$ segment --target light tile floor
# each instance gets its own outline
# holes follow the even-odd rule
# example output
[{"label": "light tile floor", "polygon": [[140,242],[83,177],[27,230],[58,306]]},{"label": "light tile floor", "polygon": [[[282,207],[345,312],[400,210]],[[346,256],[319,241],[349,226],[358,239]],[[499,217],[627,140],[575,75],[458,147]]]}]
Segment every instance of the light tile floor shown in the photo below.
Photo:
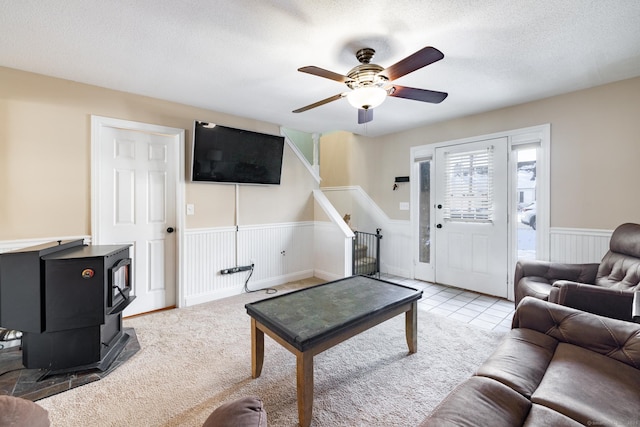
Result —
[{"label": "light tile floor", "polygon": [[511,329],[511,324],[514,312],[514,303],[505,299],[481,294],[466,290],[432,283],[385,274],[381,274],[379,278],[392,282],[423,290],[423,296],[419,303],[423,309],[485,329],[500,331],[507,331]]}]

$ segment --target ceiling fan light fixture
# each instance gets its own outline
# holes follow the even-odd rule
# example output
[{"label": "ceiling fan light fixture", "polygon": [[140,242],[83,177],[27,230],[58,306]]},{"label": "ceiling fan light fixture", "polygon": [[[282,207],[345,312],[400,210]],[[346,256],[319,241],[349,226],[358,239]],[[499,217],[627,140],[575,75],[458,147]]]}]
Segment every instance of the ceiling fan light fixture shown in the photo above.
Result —
[{"label": "ceiling fan light fixture", "polygon": [[327,70],[314,66],[299,67],[298,71],[329,79],[345,84],[351,90],[324,99],[291,112],[298,113],[312,109],[346,97],[350,104],[358,110],[358,124],[369,123],[373,118],[373,109],[383,103],[387,96],[437,104],[443,101],[447,97],[448,93],[389,84],[390,82],[444,58],[444,54],[434,47],[427,46],[386,68],[370,62],[376,50],[369,48],[364,48],[355,53],[360,64],[351,69],[346,75]]},{"label": "ceiling fan light fixture", "polygon": [[361,109],[370,109],[379,106],[385,99],[387,95],[387,91],[381,87],[375,86],[364,87],[356,88],[347,94],[347,99],[354,108]]}]

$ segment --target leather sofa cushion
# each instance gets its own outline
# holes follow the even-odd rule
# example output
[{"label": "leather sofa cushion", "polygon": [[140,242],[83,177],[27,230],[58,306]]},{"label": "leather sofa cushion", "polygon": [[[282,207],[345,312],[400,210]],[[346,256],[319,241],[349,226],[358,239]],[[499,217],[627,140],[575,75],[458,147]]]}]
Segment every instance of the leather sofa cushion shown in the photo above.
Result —
[{"label": "leather sofa cushion", "polygon": [[267,415],[262,400],[256,397],[244,397],[221,405],[213,411],[204,423],[202,427],[267,427]]},{"label": "leather sofa cushion", "polygon": [[600,265],[595,263],[581,264],[570,264],[551,262],[528,260],[520,260],[516,265],[514,277],[515,289],[515,302],[516,307],[522,299],[527,296],[531,296],[543,300],[548,300],[549,294],[553,283],[559,280],[568,280],[583,283],[594,283]]},{"label": "leather sofa cushion", "polygon": [[623,290],[636,290],[640,281],[640,259],[626,255],[609,251],[603,258],[598,269],[595,282],[596,285],[612,289]]},{"label": "leather sofa cushion", "polygon": [[513,328],[526,328],[544,333],[562,342],[573,344],[622,362],[640,370],[640,342],[638,338],[640,331],[638,324],[577,311],[569,307],[553,304],[549,307],[546,302],[531,298],[523,301],[514,315]]},{"label": "leather sofa cushion", "polygon": [[578,427],[583,425],[574,420],[548,408],[544,406],[533,404],[524,425],[526,427],[542,426],[565,427]]},{"label": "leather sofa cushion", "polygon": [[[606,356],[581,347],[565,343],[559,343],[555,353],[538,388],[533,394],[531,399],[532,403],[542,405],[561,413],[585,425],[629,425],[637,420],[640,403],[640,395],[637,388],[640,383],[640,371]],[[588,331],[583,331],[584,335],[589,335]]]},{"label": "leather sofa cushion", "polygon": [[637,289],[640,282],[640,239],[637,238],[640,234],[640,224],[626,223],[616,228],[613,233],[609,243],[610,250],[603,258],[598,269],[595,282],[596,285],[619,290],[633,290]]},{"label": "leather sofa cushion", "polygon": [[523,424],[531,406],[530,401],[508,387],[492,379],[481,377],[473,377],[461,384],[441,402],[426,420],[419,427],[432,426],[436,427],[463,426],[473,427],[477,426],[510,427]]},{"label": "leather sofa cushion", "polygon": [[640,224],[626,223],[617,227],[614,231],[610,240],[610,249],[611,251],[637,258],[640,258],[640,241],[638,237],[640,234]]},{"label": "leather sofa cushion", "polygon": [[548,300],[550,291],[552,284],[548,279],[538,276],[526,276],[519,280],[516,290],[518,293],[518,301],[527,296],[532,296],[544,301]]},{"label": "leather sofa cushion", "polygon": [[541,333],[527,329],[514,329],[504,338],[494,352],[477,371],[476,375],[491,378],[504,384],[526,397],[530,398],[542,379],[555,351],[558,341],[553,338]]},{"label": "leather sofa cushion", "polygon": [[48,412],[36,403],[26,399],[5,395],[0,395],[0,426],[13,426],[46,427],[50,426],[50,422]]}]

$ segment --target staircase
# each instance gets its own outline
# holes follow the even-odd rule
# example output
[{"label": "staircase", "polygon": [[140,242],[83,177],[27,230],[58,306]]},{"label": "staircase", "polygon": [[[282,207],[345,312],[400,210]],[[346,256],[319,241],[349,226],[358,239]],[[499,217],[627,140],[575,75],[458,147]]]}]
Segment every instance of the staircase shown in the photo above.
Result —
[{"label": "staircase", "polygon": [[352,255],[353,264],[352,275],[380,275],[380,240],[382,236],[380,233],[381,229],[376,229],[376,234],[354,231]]}]

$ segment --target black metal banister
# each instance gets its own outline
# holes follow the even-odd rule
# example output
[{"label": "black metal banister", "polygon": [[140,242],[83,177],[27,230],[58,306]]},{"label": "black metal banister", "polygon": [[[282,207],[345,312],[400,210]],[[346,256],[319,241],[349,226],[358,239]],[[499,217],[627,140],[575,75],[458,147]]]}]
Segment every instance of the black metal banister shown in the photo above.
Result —
[{"label": "black metal banister", "polygon": [[375,275],[380,276],[380,241],[382,237],[380,233],[381,229],[377,228],[375,234],[366,232],[354,231],[352,247],[352,275]]}]

